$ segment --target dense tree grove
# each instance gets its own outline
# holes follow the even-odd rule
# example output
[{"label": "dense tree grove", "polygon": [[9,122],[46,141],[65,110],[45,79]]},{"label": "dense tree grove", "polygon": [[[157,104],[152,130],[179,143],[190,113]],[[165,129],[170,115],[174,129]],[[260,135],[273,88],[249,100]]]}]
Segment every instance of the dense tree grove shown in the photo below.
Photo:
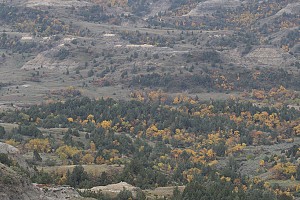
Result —
[{"label": "dense tree grove", "polygon": [[[38,152],[54,152],[64,163],[81,164],[111,164],[126,165],[122,171],[114,174],[103,173],[99,176],[93,176],[86,173],[84,168],[79,166],[63,175],[40,172],[32,179],[38,182],[45,183],[49,181],[84,188],[123,181],[144,189],[161,186],[189,184],[182,194],[176,193],[184,199],[214,199],[219,199],[220,195],[226,199],[252,199],[256,197],[260,199],[267,199],[282,198],[285,194],[289,199],[292,194],[283,191],[279,193],[274,187],[271,191],[263,189],[260,185],[270,186],[261,180],[254,180],[236,173],[238,169],[237,164],[233,156],[241,156],[248,145],[269,145],[285,142],[300,134],[300,130],[297,125],[300,115],[298,110],[286,106],[276,107],[262,107],[246,101],[236,100],[217,101],[213,100],[204,102],[199,100],[183,96],[178,96],[171,100],[160,93],[151,92],[146,99],[138,94],[132,94],[141,100],[123,101],[118,101],[111,99],[105,99],[93,100],[85,97],[73,99],[62,102],[32,106],[28,109],[10,112],[6,112],[1,119],[6,122],[16,122],[21,125],[11,133],[2,132],[1,136],[9,142],[24,143],[27,150],[34,150],[34,157],[36,162],[42,162]],[[289,178],[294,177],[299,178],[295,160],[286,162],[278,162],[272,165],[270,170],[279,177]],[[37,127],[53,128],[57,127],[67,128],[61,139],[64,145],[56,146],[53,136],[43,136]],[[217,168],[218,160],[230,157],[227,167]],[[287,156],[295,158],[298,151],[296,147],[287,152]],[[260,162],[260,167],[267,167],[269,162],[277,158],[273,157]],[[88,142],[77,140],[83,135]],[[283,87],[275,94],[284,91],[288,94]],[[248,187],[255,181],[255,187]],[[28,140],[28,137],[40,137]]]},{"label": "dense tree grove", "polygon": [[35,35],[40,35],[47,36],[60,33],[64,33],[69,31],[70,26],[61,21],[53,16],[49,17],[49,11],[41,11],[36,9],[28,8],[21,8],[7,5],[3,3],[0,6],[0,11],[1,21],[10,24],[15,25],[16,29],[21,32],[30,32]]},{"label": "dense tree grove", "polygon": [[[174,91],[193,90],[190,88],[196,88],[208,91],[242,91],[246,90],[249,91],[254,89],[269,90],[272,88],[282,86],[293,89],[299,88],[300,84],[300,77],[296,74],[290,74],[286,71],[282,69],[274,70],[265,69],[255,72],[245,69],[241,72],[231,72],[227,69],[219,73],[215,73],[215,68],[199,74],[195,73],[188,75],[185,74],[181,75],[175,75],[167,73],[159,74],[155,72],[141,75],[134,75],[130,83],[130,85],[138,87],[162,88],[167,91]],[[215,63],[212,58],[211,60],[213,67],[220,66],[223,64],[217,64],[221,61],[217,57],[212,55],[216,61]],[[191,59],[198,59],[195,61],[199,61],[199,55],[191,55]],[[211,53],[204,52],[205,55]]]}]

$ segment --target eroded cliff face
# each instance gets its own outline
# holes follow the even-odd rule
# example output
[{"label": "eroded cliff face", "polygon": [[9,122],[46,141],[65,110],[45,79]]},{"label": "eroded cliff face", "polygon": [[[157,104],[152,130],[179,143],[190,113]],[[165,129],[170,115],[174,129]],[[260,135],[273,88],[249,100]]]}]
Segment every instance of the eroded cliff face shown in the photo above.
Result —
[{"label": "eroded cliff face", "polygon": [[29,166],[22,155],[21,155],[19,150],[15,147],[11,145],[1,142],[0,143],[0,153],[7,154],[9,158],[13,160],[14,162],[18,163],[18,165],[31,174],[35,173],[34,172],[33,168],[29,167]]},{"label": "eroded cliff face", "polygon": [[14,167],[9,167],[1,163],[0,164],[0,199],[5,200],[13,200],[11,199],[17,200],[21,199],[28,200],[39,200],[43,199],[41,195],[42,194],[39,188],[32,185],[30,181],[25,175],[21,175],[21,173],[16,171],[20,170],[17,168],[14,170]]},{"label": "eroded cliff face", "polygon": [[87,199],[82,197],[81,197],[75,189],[70,187],[47,187],[43,185],[32,184],[29,178],[30,174],[32,174],[34,170],[30,168],[23,157],[20,153],[18,149],[10,145],[0,142],[0,153],[7,154],[14,164],[10,166],[8,166],[0,162],[0,200],[48,200],[81,199]]},{"label": "eroded cliff face", "polygon": [[0,164],[0,199],[3,200],[62,200],[66,199],[79,200],[86,200],[92,198],[85,198],[81,197],[75,189],[71,187],[44,187],[41,185],[32,184],[28,178],[20,172],[19,168],[13,167],[9,167],[1,163]]}]

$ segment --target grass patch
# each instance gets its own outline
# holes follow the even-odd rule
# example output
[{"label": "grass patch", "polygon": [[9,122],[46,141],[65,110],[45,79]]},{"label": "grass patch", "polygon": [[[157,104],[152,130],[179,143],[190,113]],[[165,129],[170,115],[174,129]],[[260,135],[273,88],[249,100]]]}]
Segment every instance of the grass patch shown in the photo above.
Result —
[{"label": "grass patch", "polygon": [[[118,173],[122,171],[124,167],[123,165],[111,165],[103,164],[101,165],[81,165],[83,166],[85,171],[89,174],[91,174],[95,176],[97,176],[101,175],[102,172],[106,172],[109,174]],[[42,167],[38,167],[39,170],[44,170],[45,172],[52,173],[57,173],[61,175],[67,173],[68,169],[70,171],[74,170],[72,169],[77,165],[65,165],[61,166],[52,166]]]}]

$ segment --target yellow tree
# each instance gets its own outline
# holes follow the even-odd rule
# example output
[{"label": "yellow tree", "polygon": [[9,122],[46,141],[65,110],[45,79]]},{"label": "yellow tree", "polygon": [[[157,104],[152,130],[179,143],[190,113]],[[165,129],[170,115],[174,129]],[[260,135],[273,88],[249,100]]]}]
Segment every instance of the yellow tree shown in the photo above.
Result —
[{"label": "yellow tree", "polygon": [[19,145],[19,144],[21,144],[13,139],[9,139],[11,140],[6,140],[5,143],[15,147]]},{"label": "yellow tree", "polygon": [[68,122],[74,122],[73,118],[72,117],[68,117],[70,118],[67,118]]},{"label": "yellow tree", "polygon": [[295,132],[296,135],[300,135],[300,124],[298,125],[293,128]]},{"label": "yellow tree", "polygon": [[189,169],[183,172],[183,177],[189,182],[191,182],[193,180],[194,176],[201,173],[202,171],[200,169],[196,168],[193,168]]},{"label": "yellow tree", "polygon": [[146,130],[146,134],[148,137],[152,137],[157,131],[158,133],[158,129],[155,124],[153,124]]},{"label": "yellow tree", "polygon": [[80,153],[80,149],[79,151],[76,147],[72,147],[67,145],[64,145],[60,147],[56,150],[56,152],[61,159],[63,159],[72,158],[75,154],[79,154]]},{"label": "yellow tree", "polygon": [[39,152],[44,152],[46,153],[51,151],[51,146],[49,141],[48,138],[46,139],[32,139],[27,142],[25,146],[27,149],[32,150],[37,150]]},{"label": "yellow tree", "polygon": [[181,103],[181,99],[180,98],[176,96],[173,101],[173,104],[177,104]]},{"label": "yellow tree", "polygon": [[82,160],[83,164],[93,164],[94,162],[94,157],[89,153],[85,154],[82,158]]},{"label": "yellow tree", "polygon": [[101,156],[98,156],[95,161],[97,165],[98,164],[104,164],[105,163],[105,159]]},{"label": "yellow tree", "polygon": [[264,160],[260,160],[259,163],[260,167],[264,167],[265,165],[265,161]]},{"label": "yellow tree", "polygon": [[215,158],[216,154],[212,149],[209,149],[206,153],[207,157],[209,160],[213,160]]},{"label": "yellow tree", "polygon": [[109,120],[105,120],[101,122],[100,125],[101,127],[105,129],[109,129],[111,127],[112,121],[111,120],[107,121]]}]

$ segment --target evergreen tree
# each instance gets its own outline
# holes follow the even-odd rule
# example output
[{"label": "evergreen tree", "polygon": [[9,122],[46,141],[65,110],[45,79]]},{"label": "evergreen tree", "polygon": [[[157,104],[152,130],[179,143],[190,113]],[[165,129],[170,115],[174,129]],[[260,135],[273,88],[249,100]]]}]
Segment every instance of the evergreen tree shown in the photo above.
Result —
[{"label": "evergreen tree", "polygon": [[116,199],[119,200],[124,200],[133,199],[132,192],[128,190],[127,191],[124,187],[123,190],[118,194]]},{"label": "evergreen tree", "polygon": [[180,190],[179,191],[178,186],[176,186],[173,191],[173,193],[172,200],[181,200],[182,198],[182,196]]},{"label": "evergreen tree", "polygon": [[85,172],[83,167],[80,164],[79,166],[75,166],[72,172],[73,173],[68,174],[67,172],[67,184],[71,186],[76,188],[79,187],[83,187],[86,185],[82,184],[89,179],[88,178],[87,172]]},{"label": "evergreen tree", "polygon": [[41,162],[42,160],[42,159],[40,155],[36,149],[34,149],[33,154],[33,160],[36,161]]}]

